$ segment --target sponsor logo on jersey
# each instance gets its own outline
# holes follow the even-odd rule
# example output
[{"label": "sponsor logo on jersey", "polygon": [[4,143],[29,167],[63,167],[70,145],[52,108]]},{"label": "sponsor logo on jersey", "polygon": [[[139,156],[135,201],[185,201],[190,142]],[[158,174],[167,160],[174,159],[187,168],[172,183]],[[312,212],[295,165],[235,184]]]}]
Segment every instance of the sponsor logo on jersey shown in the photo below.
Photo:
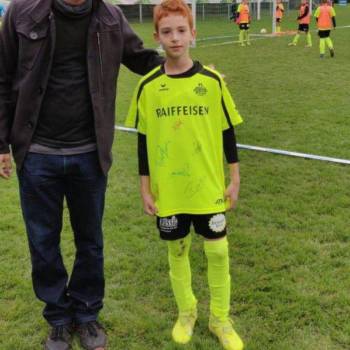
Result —
[{"label": "sponsor logo on jersey", "polygon": [[170,217],[172,218],[160,218],[159,222],[159,226],[162,231],[169,232],[178,228],[178,219],[174,216]]},{"label": "sponsor logo on jersey", "polygon": [[207,90],[202,83],[199,83],[197,87],[194,90],[194,91],[197,95],[202,96],[206,95],[207,91]]},{"label": "sponsor logo on jersey", "polygon": [[156,108],[155,113],[158,118],[162,117],[183,116],[205,116],[209,114],[209,106],[199,105],[175,105],[177,106],[173,106],[158,108]]},{"label": "sponsor logo on jersey", "polygon": [[226,226],[226,219],[224,214],[217,214],[213,216],[212,216],[209,222],[209,226],[212,231],[218,233],[223,232]]}]

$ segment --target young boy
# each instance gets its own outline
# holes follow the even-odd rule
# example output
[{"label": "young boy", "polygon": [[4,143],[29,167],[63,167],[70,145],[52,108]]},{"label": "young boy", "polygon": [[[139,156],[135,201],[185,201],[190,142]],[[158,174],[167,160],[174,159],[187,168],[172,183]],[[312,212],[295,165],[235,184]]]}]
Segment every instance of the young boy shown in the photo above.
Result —
[{"label": "young boy", "polygon": [[251,45],[250,40],[249,31],[251,19],[250,15],[250,11],[249,7],[248,0],[242,0],[241,4],[238,6],[236,18],[236,22],[239,26],[240,31],[239,36],[239,41],[241,46]]},{"label": "young boy", "polygon": [[284,6],[282,2],[282,0],[277,0],[276,11],[276,33],[281,33],[281,24],[284,13]]},{"label": "young boy", "polygon": [[311,34],[309,31],[310,17],[310,11],[311,11],[307,2],[307,0],[301,0],[301,4],[299,8],[299,15],[297,18],[299,24],[298,29],[298,31],[294,38],[292,42],[287,45],[292,46],[296,46],[300,37],[300,34],[304,32],[306,34],[307,46],[306,44],[307,49],[312,47],[312,43]]},{"label": "young boy", "polygon": [[[243,343],[233,328],[229,317],[230,301],[230,283],[228,245],[226,231],[225,209],[234,207],[237,203],[240,182],[237,152],[233,125],[239,124],[242,120],[222,78],[217,72],[192,61],[189,52],[190,45],[195,36],[190,8],[181,0],[165,0],[154,8],[155,38],[164,48],[166,56],[165,63],[141,79],[135,91],[128,115],[126,125],[136,127],[138,131],[138,144],[139,172],[141,176],[141,193],[146,214],[157,215],[157,225],[162,239],[167,241],[170,279],[179,314],[172,331],[173,341],[184,344],[190,341],[197,316],[197,301],[191,286],[191,273],[189,254],[191,242],[190,225],[193,224],[196,232],[204,237],[204,249],[208,262],[208,279],[210,291],[210,310],[209,329],[218,337],[225,350],[243,350]],[[231,181],[225,192],[223,161],[223,150],[229,163]]]},{"label": "young boy", "polygon": [[318,30],[318,34],[320,38],[320,42],[319,46],[320,50],[320,58],[324,58],[326,44],[328,47],[330,52],[330,56],[333,57],[335,56],[333,44],[330,35],[331,29],[336,28],[336,23],[335,18],[336,14],[334,8],[329,4],[329,0],[322,0],[320,6],[316,9],[315,16],[317,23]]}]

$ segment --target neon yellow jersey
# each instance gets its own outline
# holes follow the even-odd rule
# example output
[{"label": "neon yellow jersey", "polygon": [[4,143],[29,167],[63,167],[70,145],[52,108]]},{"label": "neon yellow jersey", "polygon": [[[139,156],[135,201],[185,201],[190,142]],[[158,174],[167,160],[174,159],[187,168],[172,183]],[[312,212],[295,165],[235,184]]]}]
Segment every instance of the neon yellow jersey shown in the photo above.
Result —
[{"label": "neon yellow jersey", "polygon": [[126,121],[125,125],[129,127],[136,127],[139,133],[146,135],[151,188],[158,211],[158,215],[162,217],[181,213],[194,214],[205,214],[225,211],[224,192],[225,188],[223,158],[223,137],[222,132],[232,126],[241,123],[242,119],[237,110],[224,81],[218,73],[196,62],[191,70],[186,74],[175,76],[166,76],[163,66],[158,67],[142,78],[135,90]]}]

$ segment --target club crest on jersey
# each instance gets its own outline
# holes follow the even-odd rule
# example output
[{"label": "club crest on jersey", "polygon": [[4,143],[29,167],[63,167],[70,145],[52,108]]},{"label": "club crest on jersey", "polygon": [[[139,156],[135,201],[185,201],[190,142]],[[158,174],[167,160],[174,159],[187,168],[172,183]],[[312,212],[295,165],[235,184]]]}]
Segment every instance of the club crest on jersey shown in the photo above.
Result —
[{"label": "club crest on jersey", "polygon": [[203,84],[201,83],[199,83],[197,87],[195,87],[193,91],[197,94],[197,95],[202,96],[206,95],[207,91],[207,90]]},{"label": "club crest on jersey", "polygon": [[224,214],[217,214],[212,217],[211,218],[209,222],[209,226],[212,231],[218,233],[223,232],[226,226],[226,219]]},{"label": "club crest on jersey", "polygon": [[170,232],[172,230],[176,230],[178,227],[178,220],[175,215],[170,218],[160,218],[159,222],[159,226],[162,231]]},{"label": "club crest on jersey", "polygon": [[166,83],[162,83],[161,82],[159,91],[168,91],[169,89],[166,85]]}]

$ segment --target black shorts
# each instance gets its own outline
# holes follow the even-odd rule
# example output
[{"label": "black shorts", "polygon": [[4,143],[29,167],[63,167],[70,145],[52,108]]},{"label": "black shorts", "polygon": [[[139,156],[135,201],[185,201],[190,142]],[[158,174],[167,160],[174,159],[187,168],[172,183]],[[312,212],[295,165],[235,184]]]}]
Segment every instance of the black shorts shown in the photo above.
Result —
[{"label": "black shorts", "polygon": [[318,32],[318,36],[321,38],[326,38],[330,36],[330,32],[332,31],[329,30],[319,30]]},{"label": "black shorts", "polygon": [[242,30],[249,30],[250,26],[250,24],[248,23],[240,23],[239,25],[239,29]]},{"label": "black shorts", "polygon": [[298,29],[298,31],[301,31],[307,33],[309,30],[309,24],[299,24]]},{"label": "black shorts", "polygon": [[224,211],[219,213],[207,214],[179,214],[166,217],[157,217],[157,227],[159,230],[161,239],[166,240],[175,240],[184,238],[189,234],[191,225],[193,224],[195,232],[208,239],[216,239],[224,237],[226,234],[226,219]]},{"label": "black shorts", "polygon": [[276,23],[278,23],[278,24],[282,22],[282,18],[276,18]]}]

